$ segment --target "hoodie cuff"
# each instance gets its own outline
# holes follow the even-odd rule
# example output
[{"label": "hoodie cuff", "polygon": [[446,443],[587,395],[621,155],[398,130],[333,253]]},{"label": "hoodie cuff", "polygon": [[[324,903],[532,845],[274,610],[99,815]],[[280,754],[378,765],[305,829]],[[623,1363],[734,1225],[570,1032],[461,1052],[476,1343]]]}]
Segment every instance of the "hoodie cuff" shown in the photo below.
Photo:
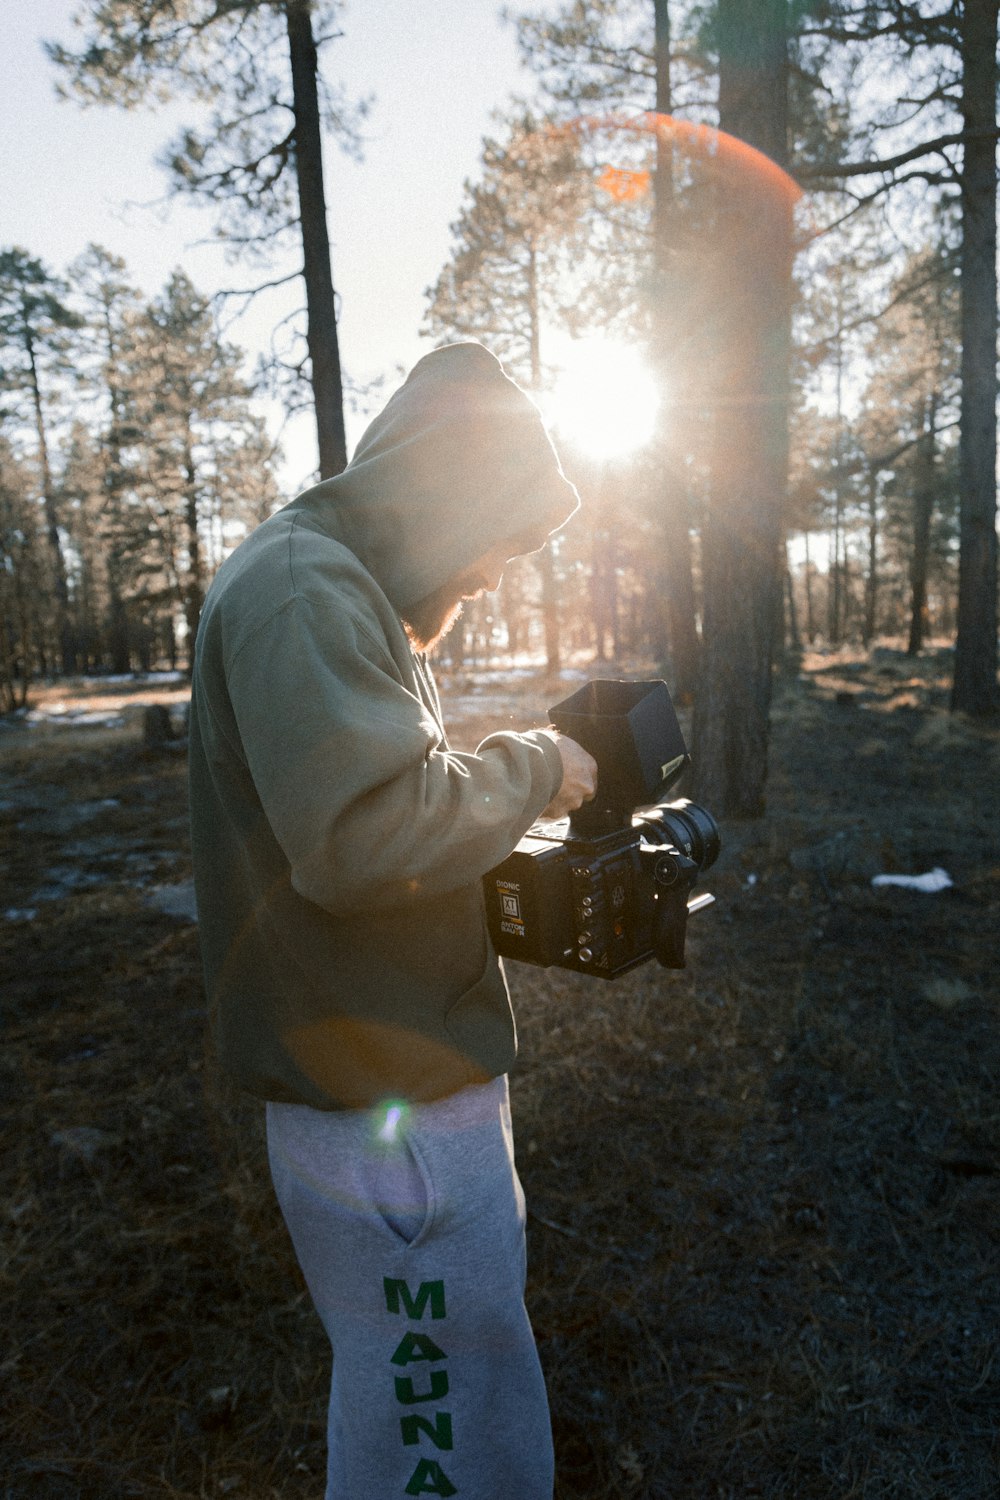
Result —
[{"label": "hoodie cuff", "polygon": [[540,730],[522,731],[522,737],[541,748],[552,777],[552,784],[550,794],[544,806],[548,805],[557,794],[562,784],[564,773],[563,761],[556,744],[550,734]]}]

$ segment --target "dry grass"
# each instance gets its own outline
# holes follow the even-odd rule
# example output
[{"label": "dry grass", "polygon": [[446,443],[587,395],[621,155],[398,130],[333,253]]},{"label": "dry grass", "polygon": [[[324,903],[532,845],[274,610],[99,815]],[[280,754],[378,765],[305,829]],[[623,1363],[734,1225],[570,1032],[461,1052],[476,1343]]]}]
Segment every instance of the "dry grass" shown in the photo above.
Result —
[{"label": "dry grass", "polygon": [[[529,1301],[552,1397],[561,1500],[850,1500],[986,1500],[996,1494],[1000,1204],[996,935],[1000,922],[998,735],[946,719],[940,660],[887,657],[812,661],[776,705],[770,816],[724,832],[727,850],[708,882],[720,903],[692,924],[689,970],[673,976],[648,965],[612,985],[511,965],[522,1043],[513,1089],[520,1168],[531,1208]],[[183,758],[141,750],[134,713],[122,729],[11,730],[0,735],[7,910],[22,914],[0,924],[4,969],[4,1427],[0,1493],[10,1500],[235,1497],[313,1500],[322,1492],[325,1350],[266,1182],[258,1106],[232,1097],[205,1057],[195,930],[147,904],[149,889],[187,876]],[[875,869],[925,870],[941,863],[956,889],[937,896],[869,886]],[[497,696],[458,703],[469,741],[496,723]]]}]

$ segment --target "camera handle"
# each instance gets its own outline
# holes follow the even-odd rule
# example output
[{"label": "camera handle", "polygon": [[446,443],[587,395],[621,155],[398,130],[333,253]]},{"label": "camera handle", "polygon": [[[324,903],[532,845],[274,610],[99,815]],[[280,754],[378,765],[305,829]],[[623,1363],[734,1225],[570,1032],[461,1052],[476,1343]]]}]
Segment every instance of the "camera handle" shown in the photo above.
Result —
[{"label": "camera handle", "polygon": [[656,898],[652,946],[654,955],[661,966],[674,969],[685,968],[685,945],[687,918],[690,911],[699,909],[715,901],[709,893],[690,900],[690,893],[699,870],[698,863],[670,844],[657,846],[642,844],[639,851],[641,860],[647,867],[654,884]]}]

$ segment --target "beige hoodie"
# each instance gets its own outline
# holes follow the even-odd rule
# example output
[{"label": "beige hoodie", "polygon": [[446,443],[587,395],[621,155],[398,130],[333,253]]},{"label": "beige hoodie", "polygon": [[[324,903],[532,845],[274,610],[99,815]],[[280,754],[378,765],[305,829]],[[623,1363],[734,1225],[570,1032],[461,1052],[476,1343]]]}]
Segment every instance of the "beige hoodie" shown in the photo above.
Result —
[{"label": "beige hoodie", "polygon": [[367,1106],[388,1098],[432,1099],[508,1070],[515,1056],[515,1033],[505,982],[485,929],[480,877],[507,854],[560,786],[561,760],[551,739],[536,733],[491,735],[473,755],[448,747],[432,680],[409,646],[399,613],[448,581],[494,545],[531,527],[560,525],[578,504],[533,405],[481,345],[461,343],[425,357],[365,433],[346,472],[308,491],[258,528],[223,565],[208,594],[198,635],[192,699],[190,754],[191,817],[200,931],[213,1035],[222,1063],[241,1086],[260,1097],[334,1108]]}]

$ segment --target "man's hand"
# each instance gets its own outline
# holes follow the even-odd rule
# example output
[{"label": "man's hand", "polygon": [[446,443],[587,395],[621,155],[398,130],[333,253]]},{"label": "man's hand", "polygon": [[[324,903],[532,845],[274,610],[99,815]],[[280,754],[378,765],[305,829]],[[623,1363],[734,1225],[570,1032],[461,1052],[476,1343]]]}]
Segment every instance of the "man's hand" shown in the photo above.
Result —
[{"label": "man's hand", "polygon": [[573,739],[562,735],[552,728],[544,731],[555,743],[563,762],[563,779],[557,794],[539,816],[543,819],[558,819],[575,810],[594,797],[597,787],[597,763],[589,753]]}]

